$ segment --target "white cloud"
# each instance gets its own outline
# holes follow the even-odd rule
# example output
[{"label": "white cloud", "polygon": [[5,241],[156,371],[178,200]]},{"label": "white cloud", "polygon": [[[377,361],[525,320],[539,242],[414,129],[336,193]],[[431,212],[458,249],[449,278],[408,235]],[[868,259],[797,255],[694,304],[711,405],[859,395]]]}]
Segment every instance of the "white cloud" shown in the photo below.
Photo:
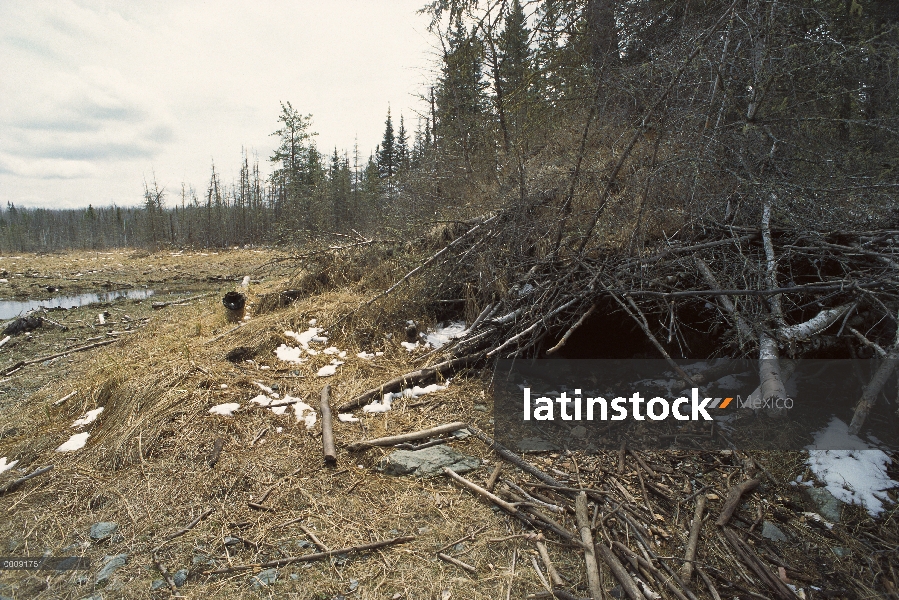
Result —
[{"label": "white cloud", "polygon": [[52,206],[139,202],[143,178],[155,174],[169,190],[179,189],[181,180],[203,189],[213,158],[227,182],[237,172],[241,146],[257,152],[264,171],[275,141],[268,134],[276,128],[280,101],[290,101],[301,112],[311,114],[321,150],[351,149],[357,134],[363,158],[379,143],[388,102],[395,117],[404,113],[410,131],[417,121],[413,113],[431,59],[426,17],[415,14],[422,0],[382,2],[290,0],[256,3],[245,0],[224,0],[210,5],[196,1],[163,0],[151,3],[124,3],[107,0],[4,0],[0,5],[0,93],[0,202]]}]

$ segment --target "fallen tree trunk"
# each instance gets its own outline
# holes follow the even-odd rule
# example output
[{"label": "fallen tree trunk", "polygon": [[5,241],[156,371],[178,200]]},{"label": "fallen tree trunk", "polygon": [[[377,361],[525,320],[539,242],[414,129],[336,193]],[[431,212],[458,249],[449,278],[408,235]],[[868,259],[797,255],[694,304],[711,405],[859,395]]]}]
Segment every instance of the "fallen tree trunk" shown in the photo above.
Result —
[{"label": "fallen tree trunk", "polygon": [[357,451],[376,446],[391,446],[406,442],[425,438],[466,428],[469,424],[462,422],[454,422],[415,432],[393,436],[365,440],[351,444],[348,448],[351,451]]},{"label": "fallen tree trunk", "polygon": [[203,572],[207,575],[224,574],[253,569],[263,569],[280,567],[301,562],[308,562],[328,558],[332,556],[375,549],[391,545],[407,543],[416,539],[414,536],[403,536],[382,541],[343,548],[300,556],[286,558],[260,563],[237,565],[215,570]]},{"label": "fallen tree trunk", "polygon": [[332,413],[329,405],[330,385],[325,385],[321,391],[320,400],[320,407],[322,419],[322,433],[323,453],[326,464],[332,465],[336,463],[337,459],[336,448],[334,440]]},{"label": "fallen tree trunk", "polygon": [[479,353],[451,360],[404,374],[385,383],[378,387],[369,390],[344,403],[337,408],[337,412],[347,412],[357,409],[374,400],[378,400],[386,393],[393,393],[401,391],[410,385],[420,384],[438,376],[447,374],[475,363],[483,355]]}]

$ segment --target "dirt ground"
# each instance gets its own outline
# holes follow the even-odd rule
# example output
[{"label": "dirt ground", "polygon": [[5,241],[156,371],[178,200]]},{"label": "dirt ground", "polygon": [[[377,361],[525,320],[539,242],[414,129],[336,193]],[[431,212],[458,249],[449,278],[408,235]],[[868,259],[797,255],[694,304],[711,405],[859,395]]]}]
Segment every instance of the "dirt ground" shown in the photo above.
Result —
[{"label": "dirt ground", "polygon": [[[167,587],[153,589],[166,573],[189,572],[178,593],[188,598],[405,599],[520,599],[545,588],[535,567],[540,558],[519,522],[443,477],[423,478],[386,476],[377,468],[390,447],[348,452],[350,442],[462,420],[492,433],[492,404],[488,373],[457,374],[445,389],[421,397],[398,399],[389,413],[354,412],[359,422],[334,422],[339,456],[335,467],[323,465],[320,422],[309,428],[288,409],[282,416],[249,401],[265,389],[299,398],[317,409],[322,386],[330,383],[333,406],[429,361],[402,347],[404,319],[428,317],[403,313],[402,303],[327,327],[371,296],[370,290],[333,290],[298,299],[290,305],[262,310],[264,297],[285,288],[294,274],[287,264],[259,269],[277,253],[244,250],[219,254],[123,253],[2,258],[13,297],[45,285],[90,292],[98,285],[154,286],[156,297],[47,313],[52,320],[28,335],[20,334],[0,349],[0,368],[101,341],[115,340],[109,344],[31,364],[0,378],[0,456],[19,463],[0,475],[0,487],[42,466],[54,468],[0,497],[0,556],[88,556],[93,565],[86,571],[0,571],[0,596],[19,598],[159,598],[173,595]],[[872,544],[886,548],[897,530],[895,509],[876,524],[861,508],[846,507],[842,524],[827,533],[800,518],[778,522],[793,541],[776,548],[798,585],[848,590],[830,597],[859,597],[847,578],[859,573]],[[657,495],[659,490],[681,490],[700,477],[711,515],[721,510],[734,468],[730,455],[708,458],[714,468],[698,475],[687,455],[661,452],[650,457],[658,468],[652,501],[660,514],[650,534],[658,556],[682,555],[693,507]],[[758,458],[777,482],[767,480],[740,511],[751,524],[758,514],[796,514],[808,504],[797,489],[783,483],[808,472],[799,453]],[[618,456],[545,453],[528,458],[536,465],[573,485],[605,486]],[[322,352],[299,365],[276,358],[275,348],[296,343],[285,331],[302,332],[314,325],[329,339],[313,347],[347,352],[332,377],[318,377],[318,371],[341,355]],[[217,575],[207,571],[310,554],[320,544],[335,550],[410,535],[406,543],[284,566],[273,572],[256,567]],[[570,589],[587,596],[583,553],[548,535],[548,553]],[[499,457],[473,436],[450,439],[450,447],[482,460],[482,466],[465,476],[483,486]],[[219,301],[222,293],[233,289],[250,274],[248,320],[238,327]],[[698,549],[711,571],[730,560],[710,521]],[[641,503],[649,504],[639,466],[629,458],[618,480]],[[56,449],[79,430],[91,434],[81,450],[60,453]],[[895,578],[895,555],[886,564],[868,585],[873,590]],[[100,542],[88,537],[91,525],[114,521],[118,530]],[[125,564],[102,582],[96,578],[108,557],[124,555]],[[436,551],[472,533],[443,551],[475,568],[476,574],[437,558]],[[211,413],[209,408],[231,402],[242,405],[231,417]],[[83,427],[72,427],[75,420],[102,406],[98,419]],[[610,598],[622,595],[608,570],[601,571]],[[519,473],[506,464],[502,475],[524,485]],[[573,516],[564,512],[555,517],[573,532]],[[733,588],[726,597],[756,597]],[[202,516],[188,532],[165,541]],[[697,582],[697,597],[713,597]],[[174,301],[154,311],[151,301]],[[366,361],[356,354],[383,352]]]}]

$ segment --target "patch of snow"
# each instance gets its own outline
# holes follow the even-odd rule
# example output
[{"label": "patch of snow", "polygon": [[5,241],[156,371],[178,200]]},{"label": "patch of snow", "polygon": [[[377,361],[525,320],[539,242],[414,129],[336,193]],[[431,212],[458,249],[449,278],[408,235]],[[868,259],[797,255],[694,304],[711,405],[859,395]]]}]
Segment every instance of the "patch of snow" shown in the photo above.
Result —
[{"label": "patch of snow", "polygon": [[315,356],[319,354],[319,351],[316,350],[311,348],[309,348],[305,351],[311,356]]},{"label": "patch of snow", "polygon": [[467,332],[465,322],[461,321],[451,322],[444,326],[435,328],[433,331],[428,331],[425,337],[428,344],[434,348],[440,348],[451,341],[461,337]]},{"label": "patch of snow", "polygon": [[338,413],[338,419],[342,422],[359,422],[359,419],[348,413]]},{"label": "patch of snow", "polygon": [[268,395],[274,398],[278,398],[279,396],[272,388],[261,383],[261,382],[255,381],[251,382]]},{"label": "patch of snow", "polygon": [[[18,460],[10,461],[12,462],[7,463],[7,457],[0,457],[0,475],[4,472],[13,468],[18,462]],[[345,419],[340,419],[343,420]]]},{"label": "patch of snow", "polygon": [[209,413],[213,414],[217,414],[223,416],[233,416],[234,411],[238,410],[242,406],[238,403],[223,403],[225,404],[216,405],[209,409]]},{"label": "patch of snow", "polygon": [[280,433],[284,430],[283,429],[282,427],[276,427],[276,433]]},{"label": "patch of snow", "polygon": [[283,361],[296,364],[304,363],[306,359],[300,357],[302,356],[303,349],[299,347],[292,347],[285,344],[282,344],[274,351],[277,358]]},{"label": "patch of snow", "polygon": [[67,452],[79,450],[84,447],[89,437],[89,433],[83,432],[71,436],[68,441],[67,441],[56,449],[57,452]]},{"label": "patch of snow", "polygon": [[531,283],[526,283],[518,292],[519,297],[525,296],[533,292],[536,288]]},{"label": "patch of snow", "polygon": [[447,380],[446,385],[432,384],[424,387],[416,386],[412,388],[407,388],[399,392],[384,394],[380,401],[377,400],[363,407],[363,412],[376,413],[388,412],[391,408],[393,400],[404,397],[407,398],[416,398],[423,395],[446,389],[451,381]]},{"label": "patch of snow", "polygon": [[278,406],[270,408],[271,412],[277,415],[283,415],[288,407],[285,405],[281,405],[283,406]]},{"label": "patch of snow", "polygon": [[228,389],[228,385],[226,384],[220,384],[220,389]]},{"label": "patch of snow", "polygon": [[[890,502],[886,490],[899,486],[899,482],[892,480],[887,473],[887,466],[892,463],[891,458],[882,450],[874,448],[856,436],[848,434],[848,425],[839,419],[833,417],[827,427],[815,434],[814,443],[808,447],[809,454],[808,463],[816,478],[823,483],[831,494],[841,501],[860,505],[867,509],[871,516],[876,517],[884,510],[884,502]],[[820,450],[815,447],[842,448],[838,450]]]},{"label": "patch of snow", "polygon": [[357,357],[365,360],[369,360],[377,356],[382,356],[383,352],[368,353],[368,352],[363,351],[356,354]]},{"label": "patch of snow", "polygon": [[317,375],[319,377],[326,377],[334,375],[336,372],[336,368],[345,362],[334,359],[330,364],[323,367],[318,370]]},{"label": "patch of snow", "polygon": [[245,276],[242,281],[241,283],[241,287],[246,288],[249,286],[250,280],[250,276]]},{"label": "patch of snow", "polygon": [[263,395],[258,395],[253,398],[249,401],[264,407],[268,406],[272,403],[273,399],[267,396]]},{"label": "patch of snow", "polygon": [[78,427],[82,427],[91,423],[104,411],[104,407],[99,407],[99,408],[89,411],[77,420],[73,422],[72,427],[76,428]]},{"label": "patch of snow", "polygon": [[313,318],[308,321],[308,324],[311,326],[315,326],[317,323],[317,319]]},{"label": "patch of snow", "polygon": [[339,358],[346,358],[347,352],[345,351],[340,351],[338,355]]},{"label": "patch of snow", "polygon": [[408,352],[412,352],[417,349],[418,349],[422,346],[420,344],[417,340],[414,344],[409,342],[403,341],[402,340],[401,344]]},{"label": "patch of snow", "polygon": [[297,402],[293,406],[297,422],[305,422],[306,428],[311,429],[315,424],[317,420],[317,413],[311,406],[297,399]]},{"label": "patch of snow", "polygon": [[341,352],[337,347],[333,346],[331,346],[322,351],[322,353],[329,355],[335,355],[340,353]]},{"label": "patch of snow", "polygon": [[285,331],[283,335],[295,339],[304,349],[308,349],[310,341],[321,342],[326,342],[327,338],[318,335],[321,330],[315,327],[310,327],[309,329],[301,333],[297,333],[290,331]]}]

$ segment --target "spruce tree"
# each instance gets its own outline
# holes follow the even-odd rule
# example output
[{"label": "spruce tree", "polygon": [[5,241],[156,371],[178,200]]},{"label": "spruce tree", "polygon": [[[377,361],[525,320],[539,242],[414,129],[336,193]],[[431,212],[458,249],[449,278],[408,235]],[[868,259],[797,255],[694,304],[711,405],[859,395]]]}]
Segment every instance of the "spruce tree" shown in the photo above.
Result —
[{"label": "spruce tree", "polygon": [[384,136],[379,148],[377,160],[380,177],[388,179],[388,185],[390,180],[396,174],[396,142],[390,109],[388,106],[388,112],[385,127]]}]

